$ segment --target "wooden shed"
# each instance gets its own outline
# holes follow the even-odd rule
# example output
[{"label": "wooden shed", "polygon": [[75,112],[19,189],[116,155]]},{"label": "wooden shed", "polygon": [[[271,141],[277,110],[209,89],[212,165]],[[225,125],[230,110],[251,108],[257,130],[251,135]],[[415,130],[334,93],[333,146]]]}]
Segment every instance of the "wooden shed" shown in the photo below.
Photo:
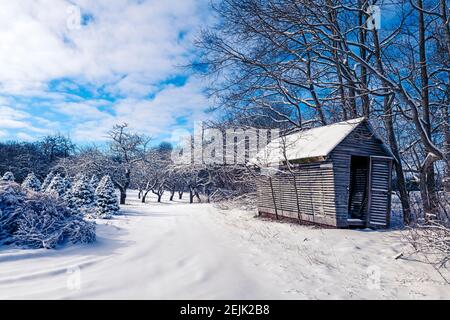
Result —
[{"label": "wooden shed", "polygon": [[258,206],[259,214],[287,217],[338,228],[346,228],[352,226],[384,228],[389,226],[391,199],[391,177],[393,156],[390,150],[375,133],[369,122],[364,117],[302,131],[272,140],[250,163],[261,168],[261,176],[257,183],[258,191]]}]

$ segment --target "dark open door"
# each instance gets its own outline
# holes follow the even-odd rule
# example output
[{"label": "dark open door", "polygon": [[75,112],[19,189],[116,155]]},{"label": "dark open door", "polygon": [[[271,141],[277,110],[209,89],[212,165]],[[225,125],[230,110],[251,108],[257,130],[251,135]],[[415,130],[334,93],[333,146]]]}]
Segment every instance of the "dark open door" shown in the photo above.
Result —
[{"label": "dark open door", "polygon": [[348,221],[349,225],[358,225],[363,226],[367,218],[368,204],[368,193],[369,171],[370,157],[353,156],[351,157],[350,176],[349,196],[348,211]]},{"label": "dark open door", "polygon": [[389,225],[391,202],[391,182],[392,158],[371,156],[370,161],[369,188],[369,211],[367,224],[372,227],[388,227]]}]

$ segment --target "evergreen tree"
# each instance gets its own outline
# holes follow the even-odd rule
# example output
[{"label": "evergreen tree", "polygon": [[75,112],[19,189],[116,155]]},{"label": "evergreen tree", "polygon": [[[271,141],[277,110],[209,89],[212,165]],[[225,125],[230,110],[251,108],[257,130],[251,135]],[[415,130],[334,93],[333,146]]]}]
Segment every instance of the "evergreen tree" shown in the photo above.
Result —
[{"label": "evergreen tree", "polygon": [[9,171],[7,172],[5,172],[4,176],[3,174],[2,180],[7,181],[11,181],[11,182],[15,181],[15,178],[13,173]]},{"label": "evergreen tree", "polygon": [[63,178],[64,186],[64,192],[66,193],[70,192],[70,191],[72,187],[72,182],[70,178],[70,177],[67,176]]},{"label": "evergreen tree", "polygon": [[90,183],[93,189],[95,190],[97,187],[99,183],[99,179],[98,179],[97,175],[94,174],[94,176],[93,174],[90,180]]},{"label": "evergreen tree", "polygon": [[49,172],[45,179],[44,180],[41,186],[41,191],[44,192],[45,192],[49,185],[53,179],[55,175],[53,172]]},{"label": "evergreen tree", "polygon": [[90,210],[94,204],[95,194],[94,190],[91,185],[89,180],[86,176],[82,175],[77,175],[76,179],[70,191],[66,194],[66,198],[69,208],[73,211],[78,212],[80,211],[84,214],[88,214]]},{"label": "evergreen tree", "polygon": [[63,198],[66,192],[66,183],[62,177],[58,174],[56,174],[53,178],[45,191],[47,193],[55,195],[59,197]]},{"label": "evergreen tree", "polygon": [[109,176],[104,176],[101,180],[95,192],[96,204],[96,214],[98,218],[111,218],[113,215],[118,214],[119,210],[118,200],[113,182]]},{"label": "evergreen tree", "polygon": [[37,192],[41,190],[41,183],[34,173],[33,172],[29,174],[28,175],[23,182],[22,185],[23,188]]}]

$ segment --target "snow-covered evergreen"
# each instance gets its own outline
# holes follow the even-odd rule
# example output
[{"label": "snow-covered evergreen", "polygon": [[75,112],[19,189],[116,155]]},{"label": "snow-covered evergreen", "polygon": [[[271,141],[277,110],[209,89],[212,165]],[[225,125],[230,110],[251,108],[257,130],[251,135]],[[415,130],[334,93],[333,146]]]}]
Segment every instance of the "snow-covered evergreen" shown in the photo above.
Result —
[{"label": "snow-covered evergreen", "polygon": [[44,180],[41,186],[41,191],[45,192],[49,185],[53,179],[55,175],[53,172],[49,172],[45,179]]},{"label": "snow-covered evergreen", "polygon": [[9,171],[7,173],[6,171],[2,178],[2,180],[7,181],[15,181],[15,178],[13,173]]},{"label": "snow-covered evergreen", "polygon": [[29,174],[28,174],[24,181],[23,180],[22,186],[23,188],[37,192],[41,190],[41,183],[34,173],[33,172]]},{"label": "snow-covered evergreen", "polygon": [[74,183],[71,189],[66,195],[66,199],[68,206],[72,211],[81,212],[85,215],[90,213],[94,204],[95,196],[95,192],[90,183],[89,179],[84,175],[77,175]]},{"label": "snow-covered evergreen", "polygon": [[68,178],[67,176],[63,178],[64,186],[64,192],[67,193],[71,190],[72,186],[72,181],[69,176]]},{"label": "snow-covered evergreen", "polygon": [[118,198],[116,194],[114,185],[110,177],[111,176],[104,176],[101,180],[95,192],[95,197],[96,199],[95,204],[96,214],[98,218],[111,218],[113,215],[118,214],[119,210]]},{"label": "snow-covered evergreen", "polygon": [[58,197],[62,197],[65,195],[66,191],[66,181],[58,174],[56,174],[51,181],[45,191],[46,193],[54,195]]},{"label": "snow-covered evergreen", "polygon": [[97,187],[99,183],[99,179],[98,179],[97,175],[94,174],[94,176],[93,174],[90,180],[90,183],[91,187],[95,190]]}]

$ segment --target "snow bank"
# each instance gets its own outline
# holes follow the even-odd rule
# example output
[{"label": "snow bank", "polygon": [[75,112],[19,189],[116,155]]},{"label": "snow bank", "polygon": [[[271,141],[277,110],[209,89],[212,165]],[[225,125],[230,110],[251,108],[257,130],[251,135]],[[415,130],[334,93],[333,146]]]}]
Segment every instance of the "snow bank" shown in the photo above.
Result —
[{"label": "snow bank", "polygon": [[[121,207],[123,215],[115,216],[110,220],[97,220],[97,242],[92,245],[78,245],[58,250],[18,250],[7,248],[0,250],[0,299],[10,298],[145,299],[381,299],[450,298],[450,287],[430,265],[419,262],[408,253],[409,244],[404,242],[402,231],[330,230],[269,221],[255,217],[254,211],[235,210],[220,210],[208,204],[189,204],[184,200],[168,201],[168,196],[160,203],[156,203],[156,197],[151,194],[147,204],[140,203],[135,192],[128,194],[129,204]],[[395,259],[403,251],[403,257]]]}]

